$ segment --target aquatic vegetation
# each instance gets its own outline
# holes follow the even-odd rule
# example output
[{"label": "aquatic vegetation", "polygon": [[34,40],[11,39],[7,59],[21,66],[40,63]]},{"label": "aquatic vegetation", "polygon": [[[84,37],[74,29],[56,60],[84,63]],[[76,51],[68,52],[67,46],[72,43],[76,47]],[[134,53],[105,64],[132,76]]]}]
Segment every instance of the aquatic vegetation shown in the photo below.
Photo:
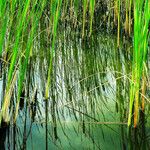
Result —
[{"label": "aquatic vegetation", "polygon": [[[41,1],[35,0],[26,0],[22,1],[18,0],[0,0],[0,7],[0,89],[2,92],[0,99],[0,123],[4,129],[3,123],[8,129],[13,123],[13,129],[12,134],[16,134],[15,128],[18,122],[23,122],[24,128],[22,132],[23,137],[21,149],[26,149],[26,141],[30,133],[33,121],[38,128],[45,127],[45,145],[47,150],[49,146],[48,142],[49,136],[55,144],[60,140],[58,127],[60,127],[67,140],[70,140],[65,133],[67,123],[71,124],[75,134],[79,135],[82,133],[84,137],[89,138],[97,149],[101,148],[101,144],[96,141],[94,137],[98,137],[94,130],[96,128],[105,140],[104,135],[105,127],[107,127],[116,134],[118,129],[121,135],[121,148],[127,149],[128,139],[131,147],[135,141],[132,141],[133,135],[129,131],[129,137],[127,137],[127,125],[130,131],[139,131],[134,133],[138,138],[137,143],[143,143],[141,147],[147,146],[140,137],[146,138],[146,131],[145,126],[149,112],[148,86],[149,66],[149,61],[148,57],[149,51],[149,46],[150,4],[149,0],[136,1],[130,0],[112,0],[108,1],[100,0],[45,0]],[[31,123],[28,135],[26,127],[29,122]],[[2,141],[2,146],[6,137],[5,132]],[[111,125],[117,125],[117,131],[115,127]],[[51,131],[50,133],[49,124],[51,125]],[[76,128],[78,123],[79,129]],[[135,130],[131,127],[134,125]]]},{"label": "aquatic vegetation", "polygon": [[62,2],[62,0],[58,0],[60,1],[55,1],[51,3],[52,12],[50,13],[54,14],[51,16],[53,17],[51,21],[52,21],[52,39],[53,37],[52,42],[51,53],[50,57],[49,66],[47,80],[47,82],[45,90],[45,99],[47,100],[49,96],[49,91],[50,85],[51,75],[53,62],[54,52],[55,47],[55,43],[57,32],[57,28],[60,15],[61,6]]},{"label": "aquatic vegetation", "polygon": [[[146,67],[147,69],[146,65],[148,50],[148,45],[149,31],[150,13],[150,2],[148,0],[144,1],[138,1],[134,2],[134,48],[133,55],[132,74],[132,80],[130,92],[130,104],[128,122],[128,126],[131,126],[132,110],[134,106],[134,127],[136,127],[138,122],[139,114],[139,110],[141,107],[142,105],[142,109],[144,112],[144,100],[143,96],[141,96],[140,97],[140,90],[142,87],[142,94],[145,95],[145,85]],[[143,88],[142,85],[141,80],[142,79],[143,84]],[[141,102],[141,98],[142,97],[142,100]]]},{"label": "aquatic vegetation", "polygon": [[[40,12],[38,8],[37,7],[37,2],[36,0],[34,4],[32,4],[32,8],[30,11],[29,8],[31,3],[30,0],[27,0],[24,5],[24,8],[20,3],[19,7],[21,8],[18,11],[17,17],[18,21],[17,27],[15,35],[16,37],[12,50],[12,56],[10,61],[10,65],[8,71],[7,83],[6,88],[3,104],[1,114],[1,118],[7,118],[7,114],[10,103],[11,95],[12,97],[13,87],[15,83],[16,82],[12,82],[15,75],[17,71],[16,68],[19,63],[18,85],[18,89],[16,109],[15,119],[16,119],[18,111],[19,103],[20,99],[20,95],[22,91],[23,83],[30,55],[30,51],[32,50],[32,44],[34,36],[38,23],[38,22],[43,11],[44,6],[45,2],[44,1],[41,5],[39,2],[40,8],[41,9]],[[29,33],[26,45],[22,45],[21,47],[20,43],[19,43],[23,33],[25,32],[28,31]],[[29,26],[31,21],[32,21],[30,30],[29,31]],[[16,3],[13,3],[13,6],[10,6],[14,8]],[[26,20],[27,18],[27,22],[25,22]],[[23,7],[23,9],[21,9],[22,7]],[[22,47],[21,49],[19,48]]]}]

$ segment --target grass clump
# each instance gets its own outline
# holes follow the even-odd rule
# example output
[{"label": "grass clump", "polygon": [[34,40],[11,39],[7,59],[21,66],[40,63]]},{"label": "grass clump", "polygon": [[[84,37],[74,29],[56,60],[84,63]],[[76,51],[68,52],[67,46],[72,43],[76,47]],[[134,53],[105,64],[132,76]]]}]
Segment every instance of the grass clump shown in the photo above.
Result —
[{"label": "grass clump", "polygon": [[[137,127],[139,115],[139,109],[141,108],[141,104],[144,103],[144,99],[142,103],[141,101],[140,90],[142,86],[141,80],[143,76],[143,82],[145,79],[145,73],[148,49],[149,28],[150,14],[150,2],[147,0],[143,1],[139,0],[135,1],[134,2],[134,49],[133,54],[132,73],[132,81],[130,91],[130,100],[129,109],[128,126],[132,125],[131,124],[132,116],[134,113],[134,127]],[[143,110],[145,109],[143,108],[142,108]],[[134,108],[134,112],[133,110]]]},{"label": "grass clump", "polygon": [[[17,91],[15,105],[16,110],[15,113],[14,120],[16,120],[20,101],[20,96],[23,88],[27,73],[29,61],[30,61],[30,54],[34,48],[34,40],[37,37],[44,37],[42,42],[47,40],[47,45],[43,48],[48,47],[47,51],[49,51],[47,70],[47,74],[44,92],[44,98],[48,101],[51,81],[51,77],[53,66],[53,59],[55,55],[56,42],[57,38],[57,34],[58,30],[62,30],[58,27],[64,23],[67,31],[68,24],[67,21],[75,26],[68,26],[70,27],[77,27],[79,34],[79,38],[86,38],[86,36],[91,36],[93,32],[93,28],[99,23],[99,19],[94,19],[98,16],[95,15],[97,10],[97,14],[101,15],[100,8],[103,14],[100,18],[104,18],[105,20],[109,20],[109,25],[107,25],[113,27],[116,22],[116,27],[117,43],[117,47],[121,46],[120,45],[120,40],[122,32],[122,28],[124,28],[125,32],[131,35],[132,27],[132,6],[134,6],[134,50],[133,55],[132,78],[132,82],[130,90],[130,101],[128,123],[130,127],[133,113],[134,115],[134,125],[136,128],[138,121],[138,113],[140,106],[144,112],[144,97],[140,98],[140,93],[141,87],[143,95],[145,92],[145,79],[147,55],[148,51],[148,46],[150,11],[150,4],[149,0],[136,1],[130,0],[123,1],[119,0],[110,1],[108,5],[106,1],[101,2],[94,0],[85,0],[81,1],[77,0],[71,0],[70,2],[66,0],[52,0],[48,1],[44,0],[39,2],[38,0],[26,0],[21,3],[19,0],[12,1],[4,0],[0,0],[0,23],[1,27],[0,32],[0,57],[3,57],[4,53],[9,56],[10,64],[6,66],[8,71],[7,76],[6,88],[4,95],[0,117],[3,118],[8,118],[7,114],[8,112],[11,114],[8,110],[12,107],[10,103],[13,91],[15,85],[17,85]],[[42,35],[43,31],[47,31],[49,33],[43,36]],[[41,26],[42,30],[40,34],[38,30]],[[106,7],[105,9],[101,8],[101,4]],[[47,20],[46,25],[43,22],[43,21]],[[142,77],[144,82],[142,84],[141,82]],[[98,25],[98,29],[102,27]],[[13,43],[11,47],[10,46],[11,43]],[[6,62],[9,60],[5,60]],[[102,22],[103,25],[103,19]]]}]

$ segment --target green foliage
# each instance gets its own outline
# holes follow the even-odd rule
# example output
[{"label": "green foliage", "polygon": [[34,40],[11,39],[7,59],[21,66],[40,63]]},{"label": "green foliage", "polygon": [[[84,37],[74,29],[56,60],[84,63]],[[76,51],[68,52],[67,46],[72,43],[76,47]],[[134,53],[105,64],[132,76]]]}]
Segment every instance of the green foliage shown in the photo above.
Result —
[{"label": "green foliage", "polygon": [[52,7],[54,7],[52,15],[53,14],[54,14],[53,17],[53,21],[52,19],[53,23],[53,28],[52,33],[53,37],[52,41],[51,54],[51,55],[49,63],[48,75],[47,80],[45,94],[45,99],[47,100],[49,96],[49,91],[51,76],[52,67],[53,63],[53,59],[55,46],[55,42],[57,33],[58,20],[59,20],[61,8],[62,2],[62,0],[57,0],[59,1],[56,1],[54,6]]},{"label": "green foliage", "polygon": [[[75,21],[75,17],[78,24],[78,26],[81,30],[80,36],[84,38],[89,34],[91,37],[93,30],[94,23],[95,13],[97,0],[85,0],[81,1],[77,0],[71,0],[70,2],[67,0],[51,0],[49,1],[45,0],[41,1],[35,0],[24,0],[26,1],[14,0],[9,1],[7,0],[1,0],[0,3],[0,57],[4,57],[4,55],[8,55],[6,62],[10,61],[10,63],[7,67],[8,72],[7,75],[7,80],[4,99],[3,101],[1,114],[0,115],[1,119],[4,118],[8,118],[7,113],[11,106],[10,102],[14,87],[17,84],[16,113],[14,118],[16,121],[21,94],[23,88],[27,73],[28,69],[28,65],[30,61],[30,54],[34,46],[34,40],[39,36],[38,28],[42,28],[42,31],[48,31],[47,37],[50,44],[47,51],[49,52],[49,58],[47,73],[47,79],[45,85],[45,99],[48,100],[49,96],[49,91],[51,83],[51,75],[53,67],[53,61],[55,54],[57,35],[58,30],[61,23],[69,20],[70,24]],[[128,123],[130,127],[132,118],[133,113],[132,111],[134,107],[134,126],[136,127],[138,120],[138,116],[140,96],[139,92],[141,88],[141,79],[144,74],[145,70],[145,65],[147,60],[148,46],[149,31],[148,30],[149,26],[150,14],[150,4],[149,0],[138,1],[126,0],[127,1],[113,0],[115,6],[113,8],[117,15],[112,16],[117,18],[117,46],[120,47],[121,28],[123,28],[122,11],[123,4],[125,3],[126,17],[126,29],[128,29],[129,36],[131,36],[132,20],[132,8],[134,5],[134,48],[133,55],[132,78],[132,82],[130,88],[130,101]],[[49,21],[47,27],[42,27],[43,22],[45,15]],[[109,19],[112,17],[109,10],[108,9]],[[106,18],[108,17],[106,14]]]},{"label": "green foliage", "polygon": [[144,70],[144,64],[146,64],[148,49],[148,44],[149,30],[150,12],[149,1],[147,0],[143,1],[139,0],[134,2],[134,47],[133,56],[132,75],[132,80],[130,92],[130,104],[129,109],[128,126],[132,125],[131,124],[132,112],[134,106],[134,127],[136,127],[137,126],[139,113],[140,105],[139,100],[140,102],[140,96],[141,80]]}]

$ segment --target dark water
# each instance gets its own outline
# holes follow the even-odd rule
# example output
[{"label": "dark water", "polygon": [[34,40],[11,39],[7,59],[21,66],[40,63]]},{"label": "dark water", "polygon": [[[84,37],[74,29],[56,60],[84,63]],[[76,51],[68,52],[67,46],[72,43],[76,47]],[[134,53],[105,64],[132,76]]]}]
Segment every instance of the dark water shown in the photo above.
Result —
[{"label": "dark water", "polygon": [[[40,150],[44,149],[53,150],[61,149],[68,150],[73,149],[78,150],[83,149],[87,150],[100,149],[105,150],[128,149],[143,150],[150,149],[150,127],[149,110],[147,107],[145,115],[141,113],[139,127],[136,129],[131,128],[129,132],[127,126],[129,95],[129,89],[131,73],[132,45],[127,41],[122,41],[120,49],[118,49],[116,45],[116,38],[112,35],[107,35],[103,33],[96,35],[91,38],[84,41],[73,35],[69,35],[65,32],[58,36],[56,43],[55,54],[53,62],[53,68],[51,78],[50,96],[48,100],[44,100],[45,87],[50,54],[49,49],[44,43],[36,41],[32,56],[29,64],[28,71],[22,92],[17,122],[15,124],[11,118],[10,124],[3,122],[0,129],[0,149],[14,149],[18,150],[23,149]],[[0,81],[1,101],[3,97],[3,88],[5,84],[5,74],[3,74]],[[11,100],[13,104],[12,112],[15,111],[15,105],[17,85]]]}]

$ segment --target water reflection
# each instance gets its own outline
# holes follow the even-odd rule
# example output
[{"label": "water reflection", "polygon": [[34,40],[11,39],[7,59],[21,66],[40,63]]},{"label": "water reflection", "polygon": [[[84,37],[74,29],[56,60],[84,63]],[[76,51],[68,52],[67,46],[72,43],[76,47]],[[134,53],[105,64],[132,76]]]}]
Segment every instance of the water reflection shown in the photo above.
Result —
[{"label": "water reflection", "polygon": [[[48,100],[44,99],[45,86],[49,61],[50,54],[47,47],[45,47],[45,41],[37,41],[36,40],[32,58],[30,60],[25,82],[22,90],[19,114],[16,124],[13,121],[13,114],[9,124],[2,122],[0,130],[1,139],[0,140],[0,149],[71,149],[112,149],[148,149],[150,140],[149,135],[149,128],[146,124],[147,117],[141,112],[141,123],[138,129],[130,129],[130,132],[127,132],[127,120],[129,92],[130,66],[131,54],[127,51],[125,51],[128,46],[122,44],[121,48],[117,49],[115,44],[116,40],[112,35],[108,36],[104,34],[100,34],[84,41],[75,36],[69,36],[65,31],[63,34],[58,36],[55,50],[57,50],[53,61],[53,69],[51,77],[51,81],[50,96]],[[15,113],[15,105],[16,91],[15,91],[12,98],[13,107],[9,110]],[[5,78],[3,74],[2,78],[0,90],[4,92],[2,88],[3,87],[2,80],[5,84]],[[17,85],[15,89],[17,91]]]}]

